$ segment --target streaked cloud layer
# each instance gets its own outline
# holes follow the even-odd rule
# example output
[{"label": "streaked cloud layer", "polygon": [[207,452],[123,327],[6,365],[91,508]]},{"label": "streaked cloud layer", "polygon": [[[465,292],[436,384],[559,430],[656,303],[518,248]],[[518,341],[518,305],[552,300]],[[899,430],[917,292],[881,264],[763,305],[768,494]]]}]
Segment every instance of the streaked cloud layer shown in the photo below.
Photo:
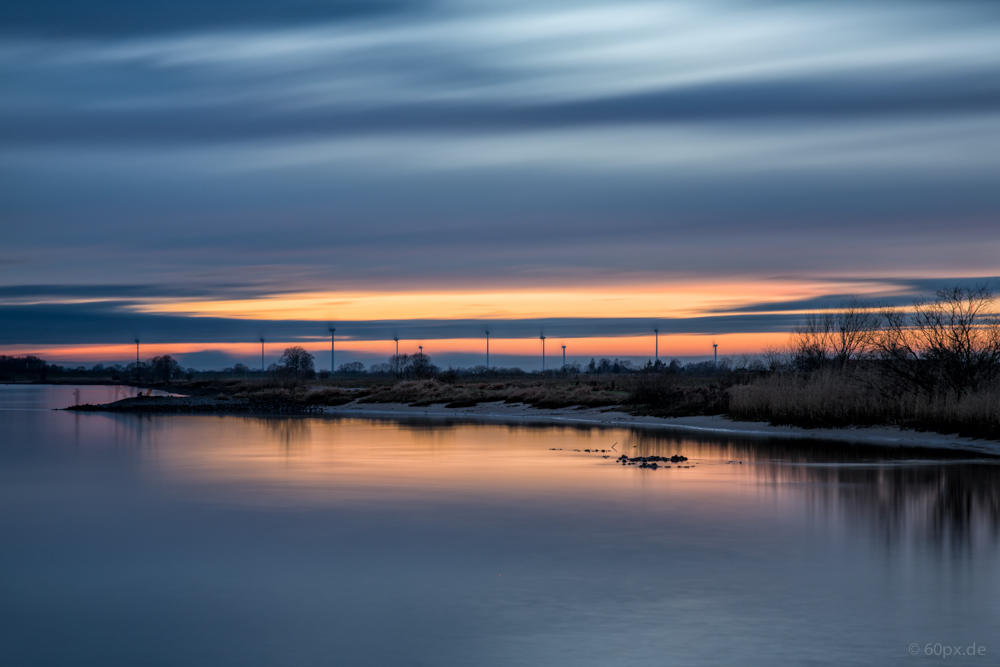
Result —
[{"label": "streaked cloud layer", "polygon": [[[8,308],[78,309],[80,300],[129,316],[358,321],[536,319],[542,314],[592,323],[595,337],[605,331],[595,320],[726,317],[776,301],[809,301],[855,292],[892,296],[915,291],[916,281],[1000,274],[1000,7],[986,2],[526,2],[252,2],[246,3],[89,2],[86,13],[63,1],[0,8],[0,213],[3,229],[0,263]],[[506,296],[500,306],[465,314],[451,302],[474,292]],[[600,296],[641,303],[648,294],[701,294],[690,300],[650,297],[648,311],[611,307]],[[566,307],[570,294],[594,294],[592,313]],[[367,296],[368,308],[337,306]]]}]

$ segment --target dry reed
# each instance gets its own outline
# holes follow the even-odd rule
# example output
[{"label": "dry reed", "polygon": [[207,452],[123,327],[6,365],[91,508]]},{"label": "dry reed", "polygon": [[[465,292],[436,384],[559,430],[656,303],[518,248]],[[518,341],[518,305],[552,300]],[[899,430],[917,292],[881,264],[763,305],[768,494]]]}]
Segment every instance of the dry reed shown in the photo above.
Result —
[{"label": "dry reed", "polygon": [[766,421],[776,425],[792,425],[810,428],[889,425],[973,437],[1000,438],[1000,389],[995,387],[977,392],[928,394],[915,391],[902,391],[873,374],[843,372],[829,369],[806,376],[792,373],[767,377],[754,383],[730,388],[729,414],[734,419],[752,421]]}]

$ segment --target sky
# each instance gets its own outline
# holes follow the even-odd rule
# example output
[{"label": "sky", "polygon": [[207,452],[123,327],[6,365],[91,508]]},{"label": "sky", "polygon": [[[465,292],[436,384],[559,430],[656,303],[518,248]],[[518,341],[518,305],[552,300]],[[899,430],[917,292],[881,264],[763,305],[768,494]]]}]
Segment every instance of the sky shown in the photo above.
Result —
[{"label": "sky", "polygon": [[400,337],[402,353],[423,344],[437,362],[481,364],[485,330],[491,330],[491,362],[540,367],[540,333],[578,362],[593,356],[653,357],[657,327],[661,357],[709,355],[714,341],[729,355],[785,342],[790,328],[809,310],[835,307],[852,294],[899,304],[947,285],[988,280],[1000,271],[1000,4],[965,0],[564,2],[432,2],[288,0],[42,2],[0,4],[0,352],[90,363],[134,360],[134,338],[143,340],[143,357],[168,353],[204,368],[258,360],[260,336],[272,362],[284,345],[303,344],[328,368],[329,326],[336,326],[340,361],[383,361]]}]

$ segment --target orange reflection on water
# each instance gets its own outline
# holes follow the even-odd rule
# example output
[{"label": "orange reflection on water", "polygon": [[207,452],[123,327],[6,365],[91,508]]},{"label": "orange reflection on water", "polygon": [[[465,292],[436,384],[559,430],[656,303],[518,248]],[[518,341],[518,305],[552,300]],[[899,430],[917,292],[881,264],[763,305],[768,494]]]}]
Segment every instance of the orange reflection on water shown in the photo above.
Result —
[{"label": "orange reflection on water", "polygon": [[690,468],[647,470],[615,464],[618,453],[651,453],[636,432],[620,429],[545,428],[464,423],[427,425],[360,419],[298,419],[177,417],[149,423],[158,429],[148,434],[147,450],[154,453],[155,469],[171,482],[216,488],[227,483],[255,489],[255,499],[269,503],[302,499],[370,502],[441,499],[458,495],[481,500],[486,497],[556,497],[590,501],[633,489],[637,483],[659,492],[672,488],[690,499],[704,495],[709,505],[737,491],[731,482],[734,469],[717,460],[698,460],[693,454],[706,452],[695,443],[678,442],[656,449],[662,454],[688,452]]},{"label": "orange reflection on water", "polygon": [[[136,453],[144,469],[176,494],[195,501],[281,508],[307,505],[425,511],[437,507],[466,508],[521,505],[555,511],[571,522],[586,522],[594,512],[627,512],[629,521],[650,522],[651,531],[668,514],[685,522],[720,521],[734,529],[746,522],[777,521],[804,515],[811,521],[845,523],[897,541],[903,535],[942,546],[947,539],[964,547],[995,541],[1000,520],[1000,466],[983,463],[952,465],[946,461],[962,454],[833,442],[774,440],[699,435],[679,436],[665,432],[617,428],[488,424],[449,419],[257,418],[253,417],[104,415],[73,415],[77,430],[102,435],[93,441]],[[652,470],[614,463],[620,453],[635,456],[682,454],[690,459],[683,464]],[[932,454],[943,459],[920,462]]]}]

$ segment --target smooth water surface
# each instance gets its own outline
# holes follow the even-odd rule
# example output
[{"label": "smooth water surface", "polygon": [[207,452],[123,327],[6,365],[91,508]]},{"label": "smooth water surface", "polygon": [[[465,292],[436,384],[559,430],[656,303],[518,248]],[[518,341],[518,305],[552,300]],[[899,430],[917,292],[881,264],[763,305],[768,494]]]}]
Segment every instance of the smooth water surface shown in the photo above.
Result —
[{"label": "smooth water surface", "polygon": [[[105,399],[106,387],[0,386],[0,665],[876,665],[941,663],[945,647],[977,647],[975,656],[948,656],[948,664],[996,664],[1000,648],[1000,465],[941,452],[888,450],[826,443],[684,437],[625,429],[485,425],[458,421],[77,414],[44,409]],[[614,464],[618,452],[689,456],[689,467],[648,470]]]}]

